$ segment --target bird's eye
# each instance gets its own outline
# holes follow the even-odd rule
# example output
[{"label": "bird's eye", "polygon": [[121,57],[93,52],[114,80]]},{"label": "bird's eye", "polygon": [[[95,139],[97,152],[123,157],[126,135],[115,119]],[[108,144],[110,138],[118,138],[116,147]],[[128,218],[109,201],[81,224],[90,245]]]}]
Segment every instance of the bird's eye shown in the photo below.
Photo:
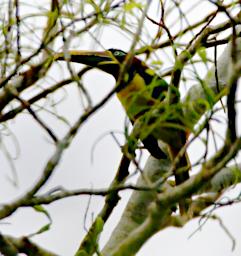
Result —
[{"label": "bird's eye", "polygon": [[119,56],[120,54],[120,52],[119,51],[115,51],[113,54],[115,55],[113,56]]},{"label": "bird's eye", "polygon": [[116,56],[123,56],[124,54],[120,51],[114,51],[113,55]]}]

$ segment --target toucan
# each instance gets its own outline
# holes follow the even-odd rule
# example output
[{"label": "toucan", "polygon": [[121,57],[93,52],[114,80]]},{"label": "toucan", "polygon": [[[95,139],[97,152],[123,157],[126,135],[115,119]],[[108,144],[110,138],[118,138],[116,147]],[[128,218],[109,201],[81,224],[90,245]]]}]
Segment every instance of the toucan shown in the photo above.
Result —
[{"label": "toucan", "polygon": [[[173,160],[175,159],[181,149],[185,145],[187,138],[187,131],[183,122],[180,104],[173,106],[168,105],[165,101],[169,86],[167,82],[157,74],[154,70],[150,69],[146,63],[135,56],[130,56],[126,71],[120,80],[120,74],[123,69],[123,63],[125,63],[128,53],[118,49],[109,49],[105,51],[83,51],[79,50],[73,51],[68,51],[65,53],[58,53],[55,58],[57,60],[63,60],[87,65],[98,69],[112,75],[116,81],[122,81],[116,88],[116,94],[124,109],[128,117],[133,124],[138,123],[136,130],[138,130],[136,141],[140,138],[144,146],[152,156],[158,159],[163,159],[169,157]],[[180,158],[178,165],[174,174],[176,186],[189,179],[189,160],[186,152]],[[158,141],[160,139],[168,145],[168,152],[169,156],[159,146]],[[186,209],[181,209],[180,204],[180,211],[184,212]]]}]

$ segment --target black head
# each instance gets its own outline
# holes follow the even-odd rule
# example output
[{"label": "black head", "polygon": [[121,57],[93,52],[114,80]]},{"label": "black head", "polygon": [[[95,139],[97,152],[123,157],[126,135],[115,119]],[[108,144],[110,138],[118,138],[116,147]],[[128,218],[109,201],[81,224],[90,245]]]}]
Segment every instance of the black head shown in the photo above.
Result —
[{"label": "black head", "polygon": [[[112,48],[105,51],[86,51],[80,50],[72,51],[68,51],[69,61],[79,63],[85,64],[90,66],[95,67],[108,73],[112,75],[117,79],[119,75],[121,63],[124,61],[127,54],[126,52],[118,49],[116,49]],[[137,70],[141,63],[141,61],[134,57],[133,56],[132,62],[131,66],[130,64],[129,72],[133,73]],[[60,53],[56,56],[56,60],[66,60],[64,54],[65,53]]]},{"label": "black head", "polygon": [[118,49],[111,48],[107,50],[110,51],[115,58],[119,61],[122,62],[125,58],[127,54],[127,53],[123,51]]}]

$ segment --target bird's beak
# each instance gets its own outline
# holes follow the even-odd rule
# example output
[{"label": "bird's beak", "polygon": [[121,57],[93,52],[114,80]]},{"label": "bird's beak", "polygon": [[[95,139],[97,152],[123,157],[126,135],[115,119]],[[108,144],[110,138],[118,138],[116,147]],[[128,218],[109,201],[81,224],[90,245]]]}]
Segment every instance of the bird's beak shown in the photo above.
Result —
[{"label": "bird's beak", "polygon": [[84,64],[101,69],[104,69],[101,67],[105,65],[118,64],[118,62],[114,57],[110,51],[89,51],[75,50],[73,51],[69,51],[61,53],[58,53],[55,58],[57,60],[62,60],[67,61]]}]

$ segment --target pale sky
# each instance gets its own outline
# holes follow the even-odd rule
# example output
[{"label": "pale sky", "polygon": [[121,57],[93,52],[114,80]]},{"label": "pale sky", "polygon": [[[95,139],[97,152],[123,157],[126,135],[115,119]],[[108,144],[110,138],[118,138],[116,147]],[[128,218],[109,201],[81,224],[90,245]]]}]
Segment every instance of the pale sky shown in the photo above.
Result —
[{"label": "pale sky", "polygon": [[[115,174],[121,154],[119,147],[110,135],[102,136],[111,131],[123,132],[125,115],[116,97],[112,97],[109,102],[92,116],[80,130],[69,149],[64,154],[63,159],[46,185],[41,192],[47,191],[55,186],[63,186],[67,189],[88,188],[107,188]],[[170,256],[177,255],[194,256],[212,256],[216,255],[223,256],[241,256],[241,223],[240,219],[241,213],[241,205],[235,205],[218,210],[214,213],[221,218],[224,224],[236,241],[235,251],[231,251],[232,241],[220,226],[219,222],[211,219],[194,236],[188,238],[198,227],[198,220],[192,221],[183,228],[169,228],[161,232],[152,238],[143,247],[136,256],[144,256],[148,255],[157,256],[161,255]],[[27,113],[20,115],[8,123],[8,127],[15,138],[5,135],[10,132],[5,130],[0,126],[2,133],[0,139],[4,139],[4,143],[12,156],[17,156],[15,163],[18,179],[18,186],[16,189],[7,179],[13,177],[4,153],[0,152],[1,171],[0,190],[2,203],[12,200],[26,191],[39,176],[45,164],[53,152],[53,148],[47,135],[33,120]],[[49,231],[36,236],[32,239],[43,247],[63,256],[72,256],[76,250],[84,234],[84,217],[89,199],[86,195],[58,201],[46,207],[52,218],[53,223]],[[10,234],[16,236],[20,236],[32,234],[48,223],[46,217],[30,208],[23,208],[1,222],[0,231],[4,234]],[[78,90],[72,85],[54,94],[55,99],[65,99],[56,107],[59,114],[64,116],[72,123],[77,119],[80,113],[80,99]],[[93,98],[94,102],[98,102],[114,85],[114,78],[102,72],[94,70],[86,74],[83,81]],[[128,51],[131,41],[116,29],[103,28],[99,39],[104,48],[120,48]],[[125,206],[129,196],[130,192],[121,192],[123,198],[106,225],[100,241],[101,247],[107,241]],[[53,116],[42,111],[39,115],[58,135],[63,135],[67,127]],[[92,197],[86,223],[88,227],[101,208],[103,201],[102,197]],[[196,1],[192,1],[194,7],[196,2],[203,2],[190,12],[190,22],[201,17],[210,12],[210,5],[205,1]],[[78,47],[77,42],[72,46],[80,49],[97,48],[90,36],[86,35],[83,39],[82,44]],[[60,78],[68,74],[66,65],[62,64],[62,69],[56,65],[52,72],[52,76]],[[164,53],[157,52],[157,57],[165,63],[163,69],[170,67],[171,63]],[[199,143],[192,146],[189,153],[192,160],[196,159],[199,148]],[[227,195],[235,198],[240,192],[240,184]],[[154,35],[155,27],[148,21],[146,25],[149,33]],[[153,5],[150,12],[154,17],[157,13]],[[201,75],[205,77],[205,68],[200,67]],[[91,163],[91,152],[95,144],[93,155],[94,159]],[[218,128],[221,133],[224,128],[219,124]],[[190,1],[184,1],[186,6],[190,6]],[[20,150],[16,150],[16,140]],[[121,142],[123,137],[117,134]],[[210,152],[215,149],[211,145]],[[241,128],[237,127],[240,135]],[[75,65],[77,70],[81,66]],[[239,90],[239,99],[241,98],[241,94]],[[134,183],[136,177],[132,179]],[[221,53],[221,47],[218,53]]]}]

